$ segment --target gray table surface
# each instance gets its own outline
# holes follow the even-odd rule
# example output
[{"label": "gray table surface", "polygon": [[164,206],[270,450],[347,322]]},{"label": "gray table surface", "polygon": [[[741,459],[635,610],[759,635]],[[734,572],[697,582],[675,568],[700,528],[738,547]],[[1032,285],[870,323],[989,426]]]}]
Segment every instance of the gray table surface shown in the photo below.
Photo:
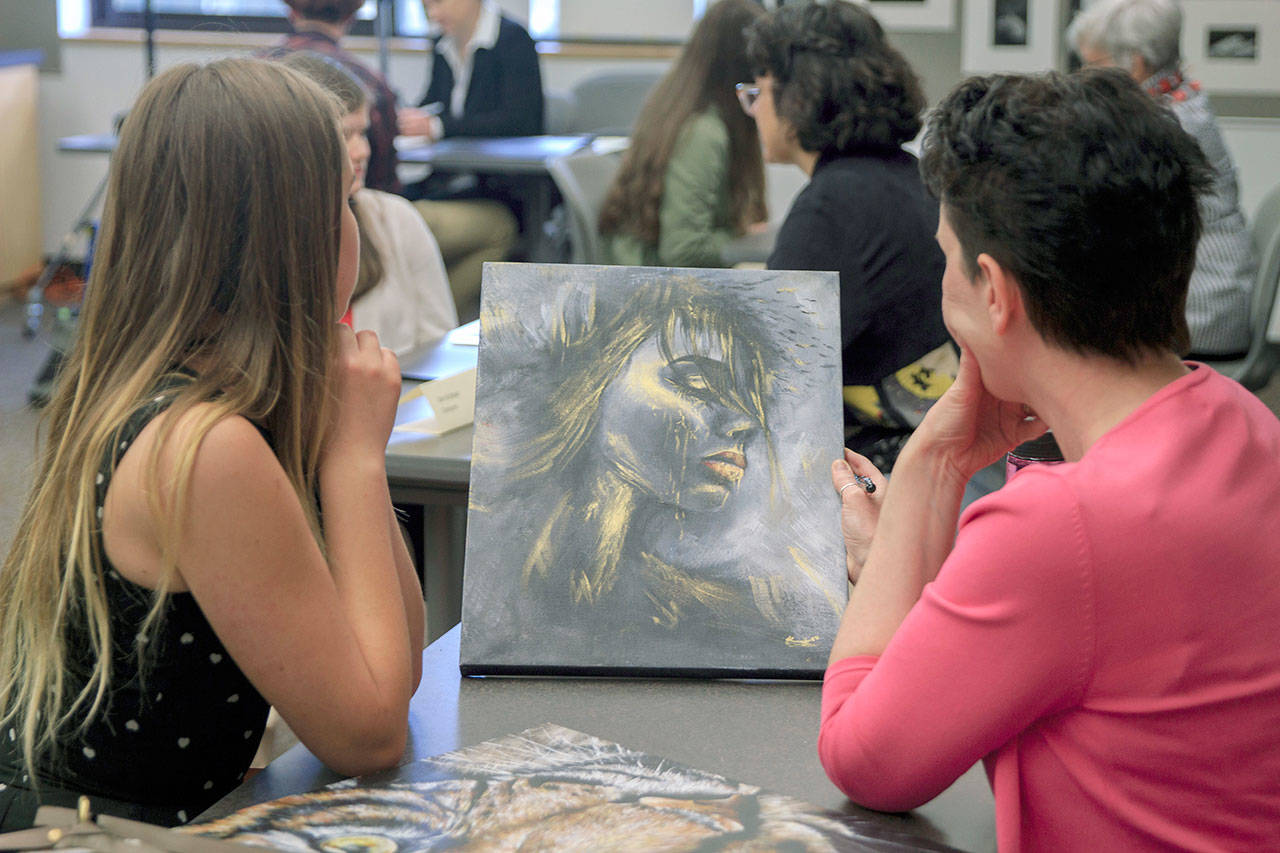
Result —
[{"label": "gray table surface", "polygon": [[[881,814],[854,807],[826,778],[816,756],[820,690],[819,683],[630,679],[462,678],[458,671],[459,629],[455,627],[424,651],[422,681],[410,707],[410,739],[403,762],[436,755],[551,722],[643,751],[867,820],[867,829],[910,834],[967,850],[987,851],[995,848],[992,797],[980,767],[973,768],[928,805],[906,815]],[[299,744],[214,805],[201,818],[220,817],[245,806],[314,789],[339,779]]]},{"label": "gray table surface", "polygon": [[397,147],[400,162],[428,164],[437,170],[448,171],[517,174],[545,174],[548,161],[572,154],[588,146],[592,140],[591,135],[545,136],[482,138],[448,138],[429,144]]},{"label": "gray table surface", "polygon": [[74,153],[110,153],[114,151],[118,141],[117,137],[113,134],[84,134],[59,138],[57,147],[59,151]]},{"label": "gray table surface", "polygon": [[[593,137],[589,135],[573,135],[559,136],[538,136],[489,138],[450,138],[431,144],[398,147],[398,157],[401,162],[428,164],[438,169],[450,171],[471,171],[538,174],[546,172],[546,165],[549,160],[575,153],[591,144]],[[73,135],[59,138],[57,148],[63,152],[111,153],[119,141],[113,133]]]}]

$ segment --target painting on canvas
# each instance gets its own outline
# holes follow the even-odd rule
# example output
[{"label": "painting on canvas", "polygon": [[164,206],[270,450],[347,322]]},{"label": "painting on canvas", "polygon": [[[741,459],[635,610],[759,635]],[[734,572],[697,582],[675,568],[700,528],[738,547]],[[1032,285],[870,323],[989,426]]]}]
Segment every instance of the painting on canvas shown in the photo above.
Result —
[{"label": "painting on canvas", "polygon": [[829,480],[830,465],[841,453],[840,363],[837,278],[834,273],[499,264],[486,267],[482,302],[475,427],[463,593],[462,666],[466,673],[586,673],[811,677],[821,674],[847,596],[837,499]]},{"label": "painting on canvas", "polygon": [[953,848],[883,826],[883,821],[825,811],[799,801],[549,723],[375,775],[340,781],[321,790],[254,805],[212,822],[184,827],[181,832],[262,847],[299,851],[446,851],[545,850],[566,851],[633,850],[697,851],[714,850],[788,850],[827,853],[842,851],[947,851]]}]

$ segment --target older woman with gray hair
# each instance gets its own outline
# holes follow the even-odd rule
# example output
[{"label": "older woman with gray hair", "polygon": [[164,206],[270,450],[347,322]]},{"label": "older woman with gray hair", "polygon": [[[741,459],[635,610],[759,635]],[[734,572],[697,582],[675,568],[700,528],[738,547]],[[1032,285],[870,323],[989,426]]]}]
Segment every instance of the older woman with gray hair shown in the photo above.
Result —
[{"label": "older woman with gray hair", "polygon": [[1191,358],[1241,358],[1250,346],[1250,305],[1257,264],[1243,214],[1239,208],[1236,169],[1200,84],[1183,76],[1179,41],[1183,16],[1176,0],[1096,0],[1076,16],[1068,31],[1068,41],[1086,66],[1122,67],[1151,94],[1171,109],[1184,129],[1197,140],[1214,170],[1213,188],[1200,199],[1203,227],[1187,299],[1186,313],[1191,335]]}]

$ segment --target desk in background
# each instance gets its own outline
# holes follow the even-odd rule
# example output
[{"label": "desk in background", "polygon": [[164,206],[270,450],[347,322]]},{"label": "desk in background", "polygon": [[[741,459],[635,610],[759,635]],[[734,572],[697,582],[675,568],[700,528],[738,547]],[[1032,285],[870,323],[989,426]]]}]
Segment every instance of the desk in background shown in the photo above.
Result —
[{"label": "desk in background", "polygon": [[[543,177],[532,185],[521,227],[526,236],[526,261],[561,262],[567,257],[564,248],[556,239],[548,239],[543,226],[551,220],[555,191],[548,169],[548,163],[591,147],[618,150],[625,147],[626,139],[582,135],[478,138],[451,137],[432,144],[413,143],[410,138],[402,138],[396,150],[401,163],[425,165],[438,172]],[[70,153],[112,153],[119,141],[114,134],[82,134],[58,139],[58,150]]]},{"label": "desk in background", "polygon": [[[410,738],[403,762],[439,754],[550,722],[697,768],[801,799],[814,805],[864,817],[883,828],[916,835],[968,850],[994,850],[994,802],[980,766],[973,768],[932,802],[905,816],[874,813],[852,806],[826,778],[816,754],[820,689],[819,683],[624,679],[462,678],[458,670],[459,628],[453,628],[424,652],[422,681],[410,707]],[[220,817],[248,805],[311,790],[339,779],[299,744],[210,808],[200,819]]]},{"label": "desk in background", "polygon": [[78,153],[109,154],[115,151],[119,139],[113,134],[85,134],[58,138],[57,150],[68,153]]},{"label": "desk in background", "polygon": [[[552,159],[570,155],[590,145],[595,138],[590,135],[489,138],[451,138],[432,144],[410,144],[397,147],[400,162],[429,165],[443,171],[470,171],[500,174],[546,174],[546,164]],[[75,135],[58,138],[58,150],[71,153],[112,153],[119,142],[113,133]]]},{"label": "desk in background", "polygon": [[589,146],[593,137],[589,135],[478,138],[453,137],[432,144],[404,145],[397,148],[401,163],[429,165],[432,172],[504,176],[522,179],[519,187],[521,240],[516,257],[535,262],[562,262],[567,255],[562,236],[548,231],[545,226],[551,221],[557,193],[548,170],[550,161],[568,156]]},{"label": "desk in background", "polygon": [[430,165],[433,170],[453,172],[473,172],[491,174],[547,174],[547,163],[553,159],[570,155],[588,146],[594,137],[588,135],[546,136],[471,138],[458,137],[445,139],[435,143],[398,146],[398,154],[400,162]]},{"label": "desk in background", "polygon": [[[434,640],[460,621],[463,564],[473,428],[468,426],[439,436],[392,431],[385,458],[392,503],[404,514],[415,562],[423,578],[427,604],[428,640]],[[475,338],[474,322],[448,333],[444,339],[413,351],[400,360],[405,392],[422,380],[448,376],[476,366],[478,347],[460,342]],[[397,408],[396,426],[421,419],[429,407],[419,398]]]}]

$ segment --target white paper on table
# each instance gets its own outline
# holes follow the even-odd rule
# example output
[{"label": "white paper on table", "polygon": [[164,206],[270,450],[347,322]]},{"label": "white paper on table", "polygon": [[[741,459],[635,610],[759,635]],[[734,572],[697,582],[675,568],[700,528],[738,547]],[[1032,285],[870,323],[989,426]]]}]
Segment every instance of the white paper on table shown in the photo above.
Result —
[{"label": "white paper on table", "polygon": [[432,412],[431,416],[396,426],[394,431],[430,434],[442,434],[472,424],[474,420],[475,406],[476,368],[472,368],[450,376],[422,383],[401,397],[400,405],[420,397],[428,403]]},{"label": "white paper on table", "polygon": [[607,154],[623,152],[629,148],[630,140],[629,136],[597,136],[592,141],[590,146],[593,152],[597,154]]},{"label": "white paper on table", "polygon": [[431,140],[429,137],[420,135],[412,136],[406,136],[403,135],[394,137],[393,144],[397,150],[407,150],[424,147],[430,144]]},{"label": "white paper on table", "polygon": [[478,320],[474,320],[466,324],[460,326],[449,332],[447,338],[448,342],[455,345],[479,347],[480,327]]}]

